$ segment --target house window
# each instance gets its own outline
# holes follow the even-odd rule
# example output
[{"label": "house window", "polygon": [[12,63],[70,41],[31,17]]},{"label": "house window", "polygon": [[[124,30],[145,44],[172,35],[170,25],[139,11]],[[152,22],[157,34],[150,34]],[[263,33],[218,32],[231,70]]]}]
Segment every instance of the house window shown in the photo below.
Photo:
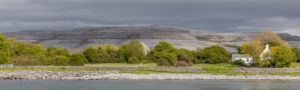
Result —
[{"label": "house window", "polygon": [[248,57],[247,62],[249,62],[249,58]]}]

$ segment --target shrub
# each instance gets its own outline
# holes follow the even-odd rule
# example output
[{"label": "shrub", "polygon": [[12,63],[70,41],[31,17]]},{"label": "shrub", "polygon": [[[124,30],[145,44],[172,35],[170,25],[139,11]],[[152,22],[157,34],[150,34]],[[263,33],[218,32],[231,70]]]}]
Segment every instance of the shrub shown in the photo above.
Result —
[{"label": "shrub", "polygon": [[10,51],[7,39],[0,33],[0,51],[2,52],[7,56],[11,55],[10,54]]},{"label": "shrub", "polygon": [[135,63],[140,63],[141,61],[139,58],[135,57],[130,57],[128,61],[128,63],[134,64]]},{"label": "shrub", "polygon": [[69,54],[68,50],[64,49],[62,49],[54,47],[48,47],[46,53],[47,56],[69,56]]},{"label": "shrub", "polygon": [[177,61],[177,57],[176,48],[173,47],[173,45],[165,41],[162,41],[157,44],[159,45],[156,45],[154,49],[150,52],[151,55],[154,60],[155,61],[156,61],[158,65],[163,66],[171,66],[175,65],[176,61]]},{"label": "shrub", "polygon": [[117,53],[118,48],[115,46],[104,44],[106,45],[96,46],[92,46],[86,49],[83,53],[89,62],[90,63],[115,63],[119,62],[118,58]]},{"label": "shrub", "polygon": [[[146,58],[147,53],[149,52],[149,48],[144,44],[141,42],[137,40],[132,40],[129,44],[121,45],[119,51],[118,49],[118,54],[119,58],[123,61],[125,61],[129,63],[139,63]],[[128,59],[132,58],[133,56],[136,61],[132,62]]]},{"label": "shrub", "polygon": [[48,57],[40,55],[30,56],[31,55],[27,55],[25,56],[19,56],[11,57],[9,58],[9,62],[7,63],[13,64],[17,66],[30,66],[45,65],[52,65],[54,63],[52,59]]},{"label": "shrub", "polygon": [[233,62],[233,65],[245,66],[246,65],[243,60],[237,60]]},{"label": "shrub", "polygon": [[284,46],[288,47],[290,46],[275,33],[269,30],[262,32],[258,34],[255,38],[255,40],[258,40],[262,42],[262,46],[263,45],[269,44],[272,48],[272,46]]},{"label": "shrub", "polygon": [[298,48],[292,48],[292,52],[294,53],[294,57],[293,62],[300,62],[300,49]]},{"label": "shrub", "polygon": [[230,56],[228,52],[223,47],[217,46],[211,46],[206,48],[205,48],[201,50],[197,53],[197,57],[201,62],[206,63],[212,64],[223,63],[228,63],[230,60]]},{"label": "shrub", "polygon": [[271,48],[272,56],[272,60],[271,58],[270,62],[273,67],[290,67],[291,64],[294,57],[291,49],[287,47],[283,46],[279,46],[275,47],[273,47]]},{"label": "shrub", "polygon": [[175,64],[176,67],[189,67],[191,65],[185,61],[177,61]]},{"label": "shrub", "polygon": [[0,64],[5,64],[9,61],[8,60],[7,54],[2,51],[0,51]]},{"label": "shrub", "polygon": [[174,66],[177,60],[176,53],[171,53],[163,52],[159,52],[154,55],[155,57],[156,55],[157,60],[157,64],[160,66]]},{"label": "shrub", "polygon": [[69,63],[70,59],[68,57],[64,56],[55,56],[54,61],[54,65],[57,66],[64,66],[69,65]]},{"label": "shrub", "polygon": [[69,65],[76,66],[83,66],[86,61],[87,63],[87,61],[84,55],[80,53],[77,53],[73,54],[70,56],[70,60]]},{"label": "shrub", "polygon": [[180,61],[184,61],[188,63],[199,63],[199,62],[195,57],[195,53],[192,51],[185,49],[181,49],[177,50],[177,60]]}]

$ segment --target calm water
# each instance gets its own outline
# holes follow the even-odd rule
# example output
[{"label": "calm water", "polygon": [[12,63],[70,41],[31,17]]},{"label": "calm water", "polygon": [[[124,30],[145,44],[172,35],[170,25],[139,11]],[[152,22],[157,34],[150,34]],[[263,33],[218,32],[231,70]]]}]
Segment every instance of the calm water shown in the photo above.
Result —
[{"label": "calm water", "polygon": [[246,90],[285,90],[289,89],[294,90],[300,90],[300,81],[268,81],[246,80],[209,80],[187,81],[167,81],[169,80],[161,81],[157,81],[155,80],[151,81],[147,80],[147,81],[140,80],[136,81],[132,80],[123,80],[119,81],[109,80],[100,81],[92,80],[72,81],[64,80],[60,81],[56,80],[35,80],[37,81],[29,80],[0,80],[0,90],[241,90],[239,89]]}]

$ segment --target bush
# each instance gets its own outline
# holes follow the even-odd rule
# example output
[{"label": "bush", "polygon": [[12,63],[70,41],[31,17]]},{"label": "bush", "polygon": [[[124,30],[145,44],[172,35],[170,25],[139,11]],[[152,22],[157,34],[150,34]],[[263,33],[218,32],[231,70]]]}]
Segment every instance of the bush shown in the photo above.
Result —
[{"label": "bush", "polygon": [[64,49],[62,49],[54,47],[48,47],[46,53],[47,56],[69,56],[69,54],[68,50]]},{"label": "bush", "polygon": [[185,61],[177,61],[175,64],[176,67],[187,67],[191,66],[191,62],[190,64]]},{"label": "bush", "polygon": [[7,63],[13,64],[17,66],[34,66],[47,65],[51,65],[55,62],[50,58],[45,56],[39,55],[32,56],[26,55],[28,56],[19,56],[11,57],[9,58],[9,62]]},{"label": "bush", "polygon": [[192,51],[185,49],[181,49],[177,50],[177,57],[178,61],[184,61],[188,63],[194,63],[198,64],[199,63],[197,59],[195,57],[195,53]]},{"label": "bush", "polygon": [[233,62],[233,65],[245,66],[245,62],[242,60],[237,60]]},{"label": "bush", "polygon": [[86,61],[87,63],[87,61],[84,55],[80,53],[77,53],[73,54],[70,56],[70,60],[69,65],[76,66],[83,66]]},{"label": "bush", "polygon": [[[141,42],[137,40],[132,40],[129,44],[121,45],[119,51],[118,49],[118,54],[119,58],[123,61],[125,61],[129,63],[135,63],[139,63],[146,58],[147,53],[149,52],[149,48]],[[128,59],[133,58],[136,60],[133,62],[132,61],[131,59],[131,61]]]},{"label": "bush", "polygon": [[7,39],[0,33],[0,51],[4,53],[6,56],[10,56],[10,51]]},{"label": "bush", "polygon": [[156,56],[157,60],[157,64],[160,66],[174,66],[177,60],[176,54],[174,53],[160,52],[157,53],[153,56]]},{"label": "bush", "polygon": [[154,60],[155,61],[156,61],[158,65],[163,66],[171,66],[175,65],[176,61],[177,61],[177,57],[176,48],[173,47],[172,44],[169,43],[165,41],[162,41],[157,44],[159,45],[156,45],[154,49],[150,52],[151,55]]},{"label": "bush", "polygon": [[294,57],[291,49],[287,47],[283,46],[275,46],[277,47],[273,47],[271,48],[272,56],[272,60],[271,58],[270,62],[273,67],[290,67],[291,64]]},{"label": "bush", "polygon": [[116,63],[120,61],[118,58],[117,53],[118,48],[114,46],[105,44],[106,45],[96,46],[92,46],[86,49],[83,53],[89,62],[90,63]]},{"label": "bush", "polygon": [[8,60],[7,54],[2,51],[0,51],[0,64],[5,64],[9,61]]},{"label": "bush", "polygon": [[223,63],[228,63],[230,60],[230,56],[228,52],[223,47],[217,46],[212,46],[205,48],[201,50],[197,53],[197,58],[201,61],[199,62],[212,64]]},{"label": "bush", "polygon": [[140,63],[141,61],[139,58],[135,57],[130,57],[128,61],[128,63],[135,64],[136,63]]},{"label": "bush", "polygon": [[294,53],[294,57],[293,62],[300,62],[300,49],[298,48],[292,48],[292,52]]},{"label": "bush", "polygon": [[68,57],[64,56],[55,56],[54,60],[54,64],[52,65],[59,66],[64,66],[69,65],[69,63],[70,59]]}]

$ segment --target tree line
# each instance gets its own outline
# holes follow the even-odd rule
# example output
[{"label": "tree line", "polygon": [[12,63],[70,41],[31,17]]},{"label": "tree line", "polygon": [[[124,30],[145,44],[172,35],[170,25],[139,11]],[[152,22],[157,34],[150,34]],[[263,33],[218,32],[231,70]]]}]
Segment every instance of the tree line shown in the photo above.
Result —
[{"label": "tree line", "polygon": [[[42,45],[22,42],[20,42],[13,38],[6,38],[0,34],[0,64],[4,64],[6,63],[23,66],[42,65],[69,66],[81,66],[87,63],[127,63],[131,64],[144,63],[156,63],[160,66],[182,66],[186,67],[194,64],[205,63],[211,64],[224,63],[229,63],[241,65],[245,66],[266,67],[289,67],[292,62],[300,62],[300,48],[290,48],[290,46],[276,34],[270,31],[266,31],[257,35],[252,41],[246,42],[238,48],[238,54],[249,54],[256,59],[254,63],[250,65],[246,65],[242,62],[238,61],[236,62],[232,62],[231,57],[232,53],[229,53],[226,49],[222,47],[217,45],[195,50],[181,49],[176,49],[173,45],[166,41],[162,41],[157,44],[152,50],[147,46],[143,43],[137,40],[131,40],[128,44],[124,44],[119,46],[109,45],[107,44],[103,45],[91,46],[86,49],[82,52],[72,53],[65,49],[53,47],[44,48]],[[272,57],[265,60],[261,60],[259,55],[262,51],[267,43],[271,46],[271,54],[266,54]]]}]

